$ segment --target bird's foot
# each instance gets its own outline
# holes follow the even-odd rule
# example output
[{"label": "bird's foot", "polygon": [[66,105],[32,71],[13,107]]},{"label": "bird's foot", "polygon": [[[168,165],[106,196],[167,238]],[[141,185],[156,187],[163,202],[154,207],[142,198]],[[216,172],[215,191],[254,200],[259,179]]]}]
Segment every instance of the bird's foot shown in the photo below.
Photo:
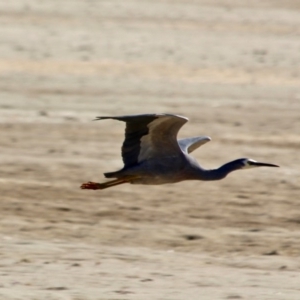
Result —
[{"label": "bird's foot", "polygon": [[81,189],[90,189],[94,190],[101,189],[101,185],[98,183],[92,182],[88,181],[90,182],[84,183],[81,185]]}]

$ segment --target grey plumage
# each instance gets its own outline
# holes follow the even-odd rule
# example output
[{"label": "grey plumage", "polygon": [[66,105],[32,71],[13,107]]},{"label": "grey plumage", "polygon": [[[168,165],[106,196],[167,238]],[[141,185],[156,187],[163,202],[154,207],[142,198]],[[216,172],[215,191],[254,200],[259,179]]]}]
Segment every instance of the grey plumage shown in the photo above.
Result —
[{"label": "grey plumage", "polygon": [[125,137],[122,147],[122,155],[124,166],[120,171],[104,173],[106,178],[115,178],[117,179],[104,183],[87,182],[80,187],[86,189],[102,189],[123,183],[142,184],[156,184],[173,183],[185,180],[218,180],[226,177],[228,173],[240,169],[260,166],[279,167],[276,165],[263,163],[259,163],[253,160],[245,158],[239,159],[226,164],[217,169],[209,170],[203,169],[194,158],[188,154],[212,139],[207,136],[201,136],[188,138],[177,140],[177,136],[180,128],[189,120],[183,116],[168,114],[145,114],[141,115],[134,115],[107,117],[97,117],[96,120],[111,119],[126,122]]}]

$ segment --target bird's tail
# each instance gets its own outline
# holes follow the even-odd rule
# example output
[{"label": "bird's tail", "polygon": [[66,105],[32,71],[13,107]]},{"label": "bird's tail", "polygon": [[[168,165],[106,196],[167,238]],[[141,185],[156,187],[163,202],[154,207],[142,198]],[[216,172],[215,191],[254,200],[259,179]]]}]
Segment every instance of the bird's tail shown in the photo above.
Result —
[{"label": "bird's tail", "polygon": [[108,172],[104,173],[104,176],[107,178],[118,178],[119,176],[117,175],[120,175],[120,171],[117,171],[113,172]]}]

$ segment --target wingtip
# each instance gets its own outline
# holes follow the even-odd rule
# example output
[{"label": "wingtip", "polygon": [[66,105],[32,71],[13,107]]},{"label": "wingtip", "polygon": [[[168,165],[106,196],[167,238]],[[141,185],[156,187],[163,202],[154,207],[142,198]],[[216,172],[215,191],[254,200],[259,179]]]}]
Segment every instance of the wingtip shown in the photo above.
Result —
[{"label": "wingtip", "polygon": [[202,141],[209,142],[213,139],[212,138],[208,136],[203,136],[202,139]]}]

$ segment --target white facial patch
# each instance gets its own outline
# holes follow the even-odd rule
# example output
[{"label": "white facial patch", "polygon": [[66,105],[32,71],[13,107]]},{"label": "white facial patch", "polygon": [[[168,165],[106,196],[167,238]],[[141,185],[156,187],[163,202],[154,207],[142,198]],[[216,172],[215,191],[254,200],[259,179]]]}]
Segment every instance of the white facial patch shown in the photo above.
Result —
[{"label": "white facial patch", "polygon": [[251,162],[253,163],[257,163],[257,161],[250,159],[246,159],[243,161],[244,165],[242,169],[248,169],[256,167],[255,164],[251,164]]}]

